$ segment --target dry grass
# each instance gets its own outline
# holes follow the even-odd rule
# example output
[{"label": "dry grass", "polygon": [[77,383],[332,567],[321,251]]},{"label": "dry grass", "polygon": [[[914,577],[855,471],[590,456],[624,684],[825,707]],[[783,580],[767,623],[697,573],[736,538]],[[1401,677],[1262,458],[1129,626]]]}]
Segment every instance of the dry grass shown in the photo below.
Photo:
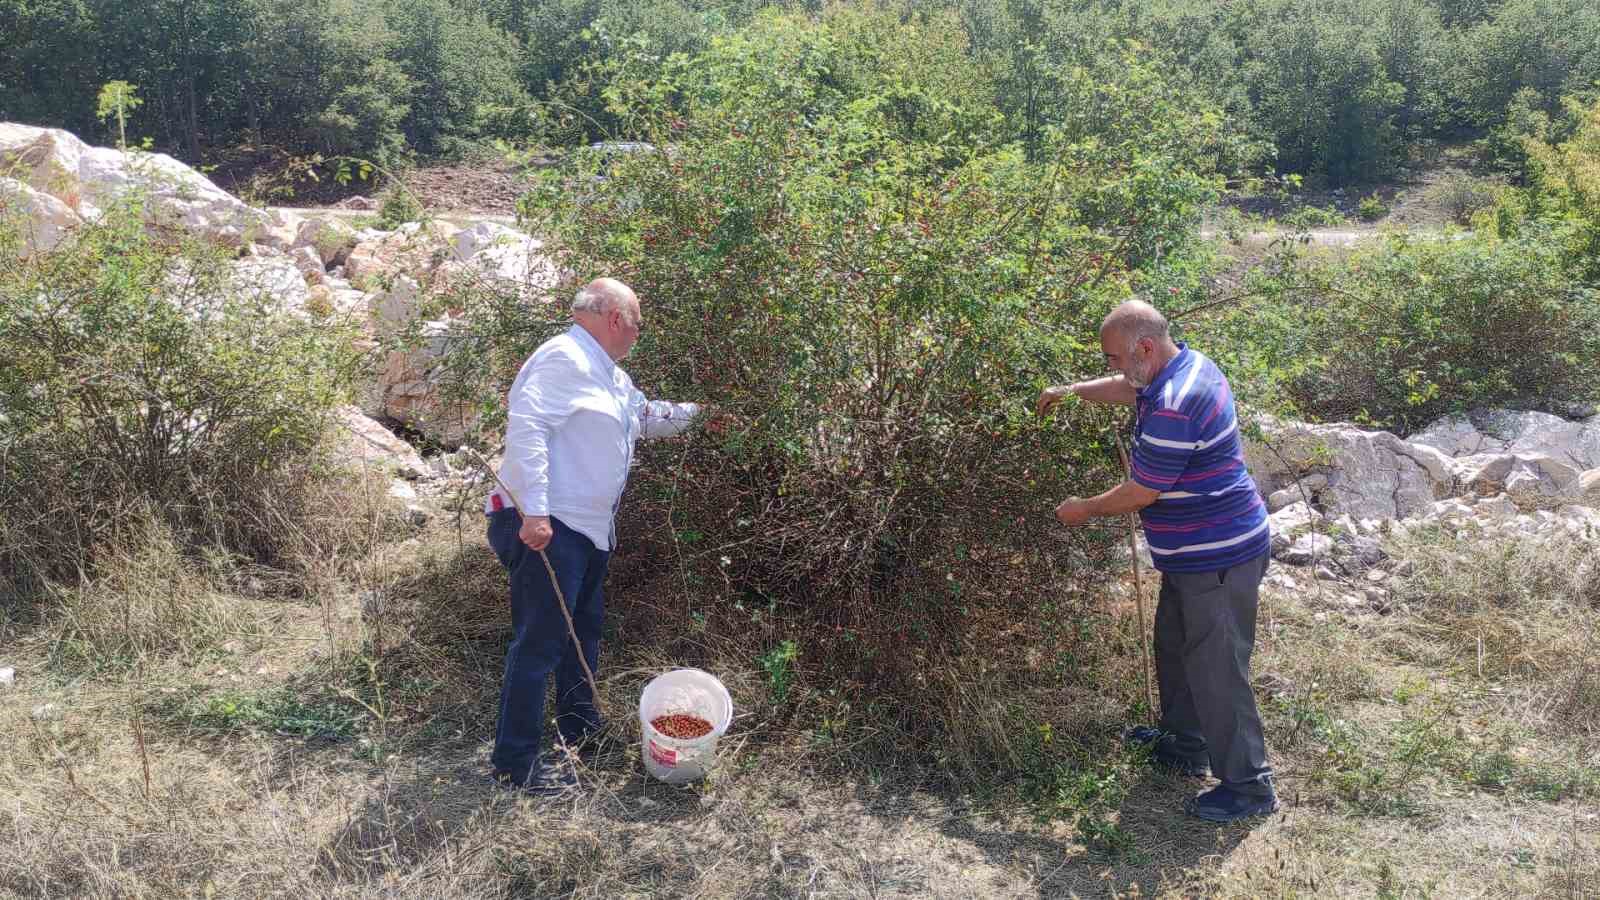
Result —
[{"label": "dry grass", "polygon": [[[397,532],[375,496],[307,528],[304,557],[276,571],[174,552],[155,532],[3,651],[19,685],[0,691],[0,732],[12,736],[0,777],[0,895],[126,897],[786,897],[1189,896],[1584,897],[1600,874],[1600,751],[1593,728],[1596,608],[1583,545],[1489,548],[1435,541],[1398,548],[1416,567],[1400,589],[1411,611],[1385,616],[1327,605],[1313,592],[1268,595],[1255,669],[1287,812],[1251,826],[1219,828],[1178,816],[1178,804],[1200,784],[1137,767],[1117,749],[1113,731],[1142,696],[1133,607],[1125,585],[1104,585],[1092,605],[1039,603],[1039,622],[980,621],[990,643],[963,644],[924,664],[925,682],[876,699],[871,686],[828,677],[802,646],[787,699],[779,702],[760,653],[803,620],[711,608],[697,627],[680,593],[641,557],[620,557],[601,684],[605,706],[636,741],[632,704],[646,679],[673,664],[705,665],[727,681],[739,712],[714,779],[686,790],[648,781],[630,747],[563,799],[541,802],[495,790],[483,780],[506,628],[503,576],[469,512],[460,536],[447,516],[422,533]],[[916,746],[908,721],[965,722],[948,745]],[[75,639],[82,660],[127,658],[132,665],[66,666],[60,648]],[[1479,676],[1476,633],[1483,631],[1486,660]]]}]

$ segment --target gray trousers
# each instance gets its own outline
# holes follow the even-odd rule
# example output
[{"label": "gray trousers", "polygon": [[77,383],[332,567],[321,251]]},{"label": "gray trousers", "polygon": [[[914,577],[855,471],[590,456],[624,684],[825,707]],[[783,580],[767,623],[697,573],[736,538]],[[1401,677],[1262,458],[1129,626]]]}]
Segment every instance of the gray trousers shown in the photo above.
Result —
[{"label": "gray trousers", "polygon": [[1155,656],[1161,707],[1160,729],[1168,734],[1160,749],[1199,764],[1208,760],[1213,774],[1225,785],[1241,793],[1262,796],[1272,793],[1261,722],[1250,683],[1249,668],[1254,643],[1259,587],[1270,558],[1268,554],[1225,570],[1202,573],[1163,573],[1154,626]]}]

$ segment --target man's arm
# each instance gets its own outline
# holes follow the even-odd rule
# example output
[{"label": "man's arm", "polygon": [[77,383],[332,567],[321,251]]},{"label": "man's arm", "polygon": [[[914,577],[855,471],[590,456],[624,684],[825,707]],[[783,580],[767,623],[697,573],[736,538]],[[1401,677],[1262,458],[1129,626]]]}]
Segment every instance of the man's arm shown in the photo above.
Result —
[{"label": "man's arm", "polygon": [[1130,479],[1101,494],[1087,499],[1070,498],[1062,502],[1056,509],[1056,517],[1066,525],[1079,525],[1094,517],[1112,516],[1136,512],[1155,502],[1160,492]]},{"label": "man's arm", "polygon": [[1051,386],[1042,391],[1037,403],[1036,411],[1039,416],[1045,415],[1068,394],[1073,394],[1086,401],[1104,404],[1134,405],[1137,398],[1137,390],[1127,382],[1122,374],[1065,385]]},{"label": "man's arm", "polygon": [[688,428],[705,409],[699,404],[649,400],[635,388],[631,396],[641,423],[642,438],[651,439],[673,436]]}]

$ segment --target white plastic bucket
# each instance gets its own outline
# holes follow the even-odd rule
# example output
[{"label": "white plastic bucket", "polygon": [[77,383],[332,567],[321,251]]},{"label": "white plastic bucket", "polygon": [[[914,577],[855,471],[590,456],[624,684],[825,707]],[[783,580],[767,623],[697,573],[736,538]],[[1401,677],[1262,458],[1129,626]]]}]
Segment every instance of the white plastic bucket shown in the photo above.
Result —
[{"label": "white plastic bucket", "polygon": [[[671,784],[683,784],[703,778],[714,764],[717,742],[731,724],[733,707],[729,693],[718,679],[699,669],[677,669],[658,676],[646,685],[642,693],[639,709],[642,738],[641,752],[646,770],[655,778]],[[686,713],[698,717],[712,724],[711,732],[698,738],[678,739],[661,734],[650,723],[658,716]]]}]

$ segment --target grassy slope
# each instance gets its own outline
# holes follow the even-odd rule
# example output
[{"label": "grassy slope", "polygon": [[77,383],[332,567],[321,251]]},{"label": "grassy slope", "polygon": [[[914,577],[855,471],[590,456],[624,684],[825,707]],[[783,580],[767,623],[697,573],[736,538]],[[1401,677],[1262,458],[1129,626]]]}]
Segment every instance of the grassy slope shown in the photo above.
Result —
[{"label": "grassy slope", "polygon": [[[162,575],[159,546],[126,567],[158,580],[149,589],[210,597],[208,621],[223,624],[176,655],[89,674],[66,650],[87,624],[46,623],[8,635],[0,663],[18,666],[18,687],[0,690],[0,895],[57,896],[776,897],[1217,895],[1228,896],[1586,896],[1600,876],[1600,642],[1586,546],[1489,553],[1435,541],[1403,549],[1416,567],[1400,594],[1408,608],[1383,616],[1346,606],[1340,588],[1268,591],[1255,670],[1286,811],[1252,827],[1212,827],[1174,814],[1199,783],[1149,771],[1120,755],[1111,732],[1136,687],[1137,658],[1124,647],[1130,685],[1107,685],[1105,696],[1062,701],[1052,716],[1085,763],[1077,769],[1041,755],[1018,783],[953,792],[925,767],[852,751],[851,727],[828,734],[771,702],[766,673],[751,661],[720,657],[711,637],[703,643],[745,713],[725,742],[724,766],[711,783],[683,790],[646,781],[633,748],[583,779],[587,790],[566,800],[535,802],[488,787],[483,780],[502,635],[499,572],[470,519],[461,556],[450,516],[417,535],[395,537],[363,558],[327,561],[300,585],[259,585],[233,571],[183,584]],[[625,721],[644,678],[675,660],[616,635],[604,685],[612,715]],[[1134,614],[1124,586],[1112,586],[1106,612],[1125,626]]]}]

